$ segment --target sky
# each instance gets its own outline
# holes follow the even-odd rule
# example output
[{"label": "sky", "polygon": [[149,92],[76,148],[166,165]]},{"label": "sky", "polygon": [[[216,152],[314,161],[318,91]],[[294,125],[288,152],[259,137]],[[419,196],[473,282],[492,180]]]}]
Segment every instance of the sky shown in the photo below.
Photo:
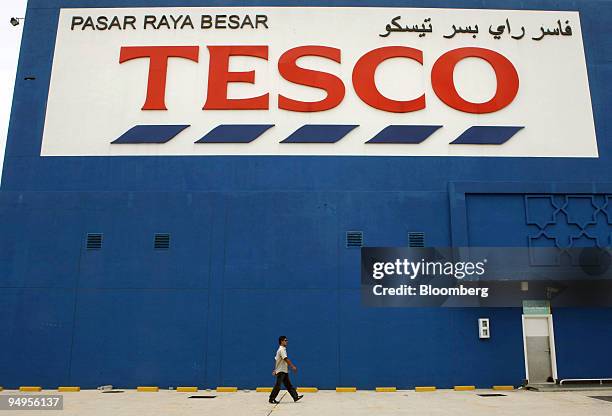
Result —
[{"label": "sky", "polygon": [[8,127],[17,65],[22,31],[23,29],[23,20],[19,26],[14,27],[9,22],[11,17],[25,17],[26,0],[2,0],[0,3],[0,179],[1,175]]}]

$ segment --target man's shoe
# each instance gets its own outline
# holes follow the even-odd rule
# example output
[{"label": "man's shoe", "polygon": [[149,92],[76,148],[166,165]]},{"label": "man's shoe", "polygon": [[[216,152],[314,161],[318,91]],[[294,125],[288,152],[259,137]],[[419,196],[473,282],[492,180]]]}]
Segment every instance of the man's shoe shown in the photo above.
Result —
[{"label": "man's shoe", "polygon": [[279,402],[274,399],[269,399],[269,403],[274,404],[279,404]]},{"label": "man's shoe", "polygon": [[294,401],[295,402],[299,401],[302,397],[303,399],[303,395],[299,395]]}]

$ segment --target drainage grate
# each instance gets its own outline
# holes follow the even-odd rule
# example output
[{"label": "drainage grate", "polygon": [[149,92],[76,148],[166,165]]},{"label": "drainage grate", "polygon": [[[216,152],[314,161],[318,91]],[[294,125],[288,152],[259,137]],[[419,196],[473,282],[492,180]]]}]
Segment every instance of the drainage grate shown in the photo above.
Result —
[{"label": "drainage grate", "polygon": [[408,235],[409,247],[425,247],[425,237],[424,232],[409,232]]},{"label": "drainage grate", "polygon": [[217,396],[205,395],[193,395],[195,396],[190,396],[187,398],[204,399],[211,399],[216,397]]},{"label": "drainage grate", "polygon": [[154,249],[161,250],[165,250],[169,249],[170,243],[170,234],[168,233],[157,233],[154,237]]},{"label": "drainage grate", "polygon": [[363,232],[361,231],[347,231],[346,234],[346,247],[362,247],[363,245]]},{"label": "drainage grate", "polygon": [[122,393],[125,391],[119,390],[104,390],[106,391],[102,391],[102,393]]},{"label": "drainage grate", "polygon": [[485,393],[483,394],[478,394],[478,396],[485,397],[502,397],[508,396],[504,394],[494,393]]},{"label": "drainage grate", "polygon": [[588,396],[595,399],[597,399],[605,401],[612,402],[612,396]]},{"label": "drainage grate", "polygon": [[88,233],[86,237],[86,246],[87,250],[99,250],[102,248],[103,234],[99,233]]}]

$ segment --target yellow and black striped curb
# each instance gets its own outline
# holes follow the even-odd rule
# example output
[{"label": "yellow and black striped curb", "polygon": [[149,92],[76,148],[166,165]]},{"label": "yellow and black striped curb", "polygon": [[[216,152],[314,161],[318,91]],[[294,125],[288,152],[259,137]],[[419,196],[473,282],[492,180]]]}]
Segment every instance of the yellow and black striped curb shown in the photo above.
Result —
[{"label": "yellow and black striped curb", "polygon": [[58,388],[58,392],[78,392],[80,391],[80,387],[78,386],[61,386],[59,387]]},{"label": "yellow and black striped curb", "polygon": [[157,392],[159,391],[159,387],[157,386],[138,386],[137,389],[138,392]]},{"label": "yellow and black striped curb", "polygon": [[497,385],[492,387],[494,391],[495,390],[514,390],[514,386],[508,385]]},{"label": "yellow and black striped curb", "polygon": [[257,387],[256,390],[256,392],[270,392],[272,391],[272,387]]},{"label": "yellow and black striped curb", "polygon": [[454,390],[457,391],[468,391],[475,390],[475,386],[471,385],[461,385],[457,386],[454,386]]},{"label": "yellow and black striped curb", "polygon": [[236,387],[217,387],[216,390],[218,392],[237,392],[238,388]]},{"label": "yellow and black striped curb", "polygon": [[39,392],[43,389],[39,386],[21,386],[19,389],[19,391],[26,392]]},{"label": "yellow and black striped curb", "polygon": [[336,387],[336,392],[356,392],[357,390],[357,388],[355,387]]}]

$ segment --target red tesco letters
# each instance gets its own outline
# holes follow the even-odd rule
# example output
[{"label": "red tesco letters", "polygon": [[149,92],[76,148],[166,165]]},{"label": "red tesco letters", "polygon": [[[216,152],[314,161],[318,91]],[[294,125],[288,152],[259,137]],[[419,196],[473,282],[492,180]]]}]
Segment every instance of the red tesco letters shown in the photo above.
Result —
[{"label": "red tesco letters", "polygon": [[269,109],[269,95],[265,94],[258,97],[239,99],[229,99],[227,96],[228,82],[232,82],[255,83],[255,71],[241,72],[229,72],[229,58],[232,56],[247,56],[268,59],[268,46],[208,46],[210,57],[207,97],[203,110],[244,110],[265,109]]},{"label": "red tesco letters", "polygon": [[[436,60],[431,71],[431,83],[436,96],[447,105],[459,111],[479,114],[496,112],[508,106],[516,97],[519,87],[519,77],[515,67],[508,59],[499,53],[488,49],[475,47],[463,47],[446,52]],[[338,76],[325,72],[300,67],[297,62],[301,57],[311,56],[323,58],[341,64],[341,50],[326,46],[311,45],[292,48],[281,55],[278,62],[278,73],[288,82],[323,90],[327,96],[318,101],[302,101],[282,95],[278,95],[278,109],[297,112],[317,112],[329,110],[338,106],[345,98],[345,85]],[[243,56],[268,60],[268,46],[256,45],[230,46],[207,46],[210,57],[207,94],[203,110],[264,110],[269,108],[269,93],[255,97],[235,99],[228,98],[228,84],[232,82],[256,83],[256,71],[236,72],[229,71],[230,57]],[[403,46],[386,46],[369,51],[356,61],[352,74],[352,83],[357,96],[366,104],[381,111],[403,113],[418,111],[426,107],[425,93],[413,100],[397,101],[384,96],[377,88],[374,75],[379,65],[386,60],[393,58],[405,58],[423,64],[423,51]],[[200,50],[199,46],[127,46],[121,48],[119,63],[123,63],[137,58],[149,58],[149,68],[146,99],[141,110],[166,110],[165,97],[168,59],[181,57],[198,63]],[[460,96],[454,83],[453,76],[455,66],[464,58],[478,58],[487,61],[495,73],[497,84],[493,98],[483,103],[470,102]]]},{"label": "red tesco letters", "polygon": [[165,98],[168,58],[175,57],[183,58],[198,62],[199,50],[199,46],[140,46],[138,47],[122,47],[120,53],[120,63],[139,58],[149,58],[149,67],[147,93],[146,101],[141,110],[167,110],[165,103]]},{"label": "red tesco letters", "polygon": [[379,65],[384,61],[391,58],[406,58],[414,60],[422,65],[423,61],[422,51],[408,47],[392,46],[374,49],[362,56],[357,62],[353,71],[353,85],[358,96],[367,104],[380,110],[391,112],[402,113],[420,110],[425,108],[425,94],[413,100],[405,101],[398,101],[390,99],[382,95],[378,90],[375,84],[375,72]]},{"label": "red tesco letters", "polygon": [[333,108],[340,104],[344,98],[345,94],[345,86],[341,79],[331,74],[299,67],[296,62],[300,58],[306,56],[315,56],[327,58],[338,63],[341,63],[341,52],[339,49],[323,46],[304,46],[291,49],[283,54],[279,59],[278,66],[279,72],[284,79],[293,83],[308,86],[325,90],[327,94],[326,98],[320,101],[314,102],[307,102],[295,100],[279,94],[278,105],[280,109],[298,112],[315,112],[328,110]]}]

